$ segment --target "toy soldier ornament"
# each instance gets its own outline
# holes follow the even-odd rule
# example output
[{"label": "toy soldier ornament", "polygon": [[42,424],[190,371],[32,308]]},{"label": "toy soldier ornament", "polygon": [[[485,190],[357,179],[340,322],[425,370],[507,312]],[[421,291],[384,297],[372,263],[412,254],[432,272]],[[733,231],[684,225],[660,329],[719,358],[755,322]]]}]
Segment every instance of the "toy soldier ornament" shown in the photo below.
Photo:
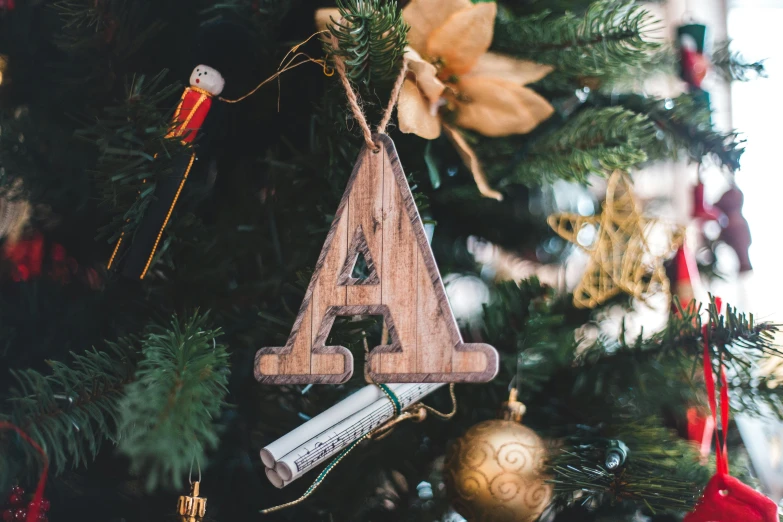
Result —
[{"label": "toy soldier ornament", "polygon": [[[108,269],[116,264],[122,266],[122,275],[135,279],[143,279],[150,267],[166,227],[197,157],[196,151],[176,158],[171,175],[158,181],[152,200],[131,239],[124,234],[119,239],[109,262]],[[195,67],[190,77],[190,86],[185,89],[175,112],[168,138],[179,138],[181,142],[191,144],[196,139],[211,108],[214,97],[219,96],[224,88],[225,82],[220,72],[212,67],[202,64]]]}]

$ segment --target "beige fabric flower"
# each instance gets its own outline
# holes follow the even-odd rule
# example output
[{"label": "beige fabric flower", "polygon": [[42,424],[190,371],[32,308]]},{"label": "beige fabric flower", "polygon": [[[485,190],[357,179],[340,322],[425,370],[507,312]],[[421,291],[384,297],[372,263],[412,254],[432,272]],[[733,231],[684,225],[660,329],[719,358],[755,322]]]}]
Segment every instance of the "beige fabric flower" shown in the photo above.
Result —
[{"label": "beige fabric flower", "polygon": [[[403,18],[411,26],[407,36],[409,44],[405,56],[410,72],[404,83],[398,102],[398,117],[400,130],[405,133],[413,133],[426,139],[436,139],[444,129],[471,171],[482,194],[500,200],[502,195],[489,187],[475,154],[457,129],[444,122],[443,115],[448,114],[456,127],[469,129],[491,137],[528,133],[552,114],[553,108],[545,99],[523,85],[542,79],[551,71],[552,67],[489,52],[497,9],[496,4],[489,2],[474,4],[469,0],[412,0],[403,10]],[[319,29],[325,28],[330,19],[340,17],[336,9],[322,9],[315,14]]]}]

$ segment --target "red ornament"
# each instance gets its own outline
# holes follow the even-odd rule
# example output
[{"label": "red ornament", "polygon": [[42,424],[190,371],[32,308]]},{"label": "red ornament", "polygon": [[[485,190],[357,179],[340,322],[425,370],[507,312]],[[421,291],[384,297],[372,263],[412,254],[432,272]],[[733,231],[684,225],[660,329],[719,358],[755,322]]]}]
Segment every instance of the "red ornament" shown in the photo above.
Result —
[{"label": "red ornament", "polygon": [[0,0],[0,10],[4,10],[11,11],[15,9],[15,0]]},{"label": "red ornament", "polygon": [[[693,511],[684,518],[683,522],[779,522],[777,505],[770,499],[739,480],[729,475],[728,450],[725,438],[728,430],[729,412],[729,403],[728,384],[721,357],[718,373],[718,381],[720,385],[720,403],[716,398],[716,389],[712,365],[712,352],[709,340],[710,325],[706,323],[703,327],[704,348],[703,365],[705,382],[712,418],[717,422],[717,411],[720,406],[720,418],[723,437],[722,441],[716,436],[716,456],[717,472],[710,480]],[[719,310],[721,304],[716,303]]]},{"label": "red ornament", "polygon": [[64,247],[57,243],[52,243],[48,247],[42,234],[37,231],[29,238],[12,244],[6,243],[3,248],[3,255],[13,266],[10,272],[11,279],[16,282],[26,281],[37,278],[43,274],[45,252],[48,252],[46,275],[59,282],[64,284],[70,281],[72,274],[76,274],[79,268],[77,261],[68,255]]},{"label": "red ornament", "polygon": [[224,81],[221,75],[216,69],[202,64],[197,66],[192,72],[190,80],[190,86],[185,89],[174,115],[174,126],[167,137],[179,137],[185,142],[193,142],[205,119],[212,105],[212,98],[222,92],[224,85]]},{"label": "red ornament", "polygon": [[62,245],[58,244],[53,244],[51,248],[51,259],[57,262],[61,262],[65,261],[66,257],[66,253],[65,249]]},{"label": "red ornament", "polygon": [[14,493],[12,493],[9,498],[9,502],[8,500],[10,506],[15,507],[19,506],[23,503],[23,499],[22,495]]},{"label": "red ornament", "polygon": [[4,522],[11,522],[14,520],[14,516],[15,512],[14,511],[10,509],[6,509],[3,513],[2,517]]},{"label": "red ornament", "polygon": [[32,277],[40,276],[42,268],[43,258],[43,245],[44,241],[43,236],[40,232],[36,232],[30,239],[22,240],[10,245],[6,244],[4,248],[5,257],[15,265],[15,271],[11,276],[14,281],[26,281]]},{"label": "red ornament", "polygon": [[26,522],[36,522],[39,517],[40,509],[42,505],[43,495],[47,480],[49,467],[48,458],[44,449],[25,432],[17,426],[7,421],[0,421],[0,430],[11,430],[33,447],[41,457],[43,462],[43,468],[34,493],[30,509],[24,508],[18,508],[14,514],[14,518],[19,521],[26,520]]},{"label": "red ornament", "polygon": [[684,518],[683,522],[778,522],[777,505],[770,499],[739,480],[729,475],[716,474],[709,482],[694,510]]},{"label": "red ornament", "polygon": [[680,72],[682,77],[689,85],[691,91],[699,89],[708,71],[710,65],[709,60],[706,56],[707,28],[704,24],[690,23],[677,28],[677,41],[680,53]]},{"label": "red ornament", "polygon": [[172,136],[182,136],[182,141],[188,142],[192,142],[195,138],[211,106],[212,102],[212,97],[199,88],[198,92],[194,87],[188,87],[183,94],[180,104],[175,115],[175,126]]},{"label": "red ornament", "polygon": [[[50,507],[50,503],[48,499],[42,498],[38,504],[39,512],[39,520],[43,516],[45,516],[45,512],[49,511]],[[28,504],[27,508],[30,512],[36,505],[35,500],[31,500]]]},{"label": "red ornament", "polygon": [[710,63],[708,59],[702,54],[696,51],[684,49],[681,56],[683,69],[686,74],[686,80],[692,87],[700,88],[702,83],[708,72]]},{"label": "red ornament", "polygon": [[[670,281],[670,286],[672,295],[677,296],[682,307],[686,309],[690,306],[693,301],[706,295],[706,293],[702,287],[696,260],[690,250],[683,244],[677,251],[675,256],[668,268],[668,274]],[[676,311],[676,307],[672,301],[672,309]]]},{"label": "red ornament", "polygon": [[748,223],[742,213],[742,207],[744,203],[744,194],[736,187],[731,187],[719,200],[714,206],[726,214],[727,218],[727,223],[718,238],[723,241],[731,247],[736,253],[739,259],[740,264],[739,271],[744,273],[753,269],[749,257],[749,248],[752,242],[751,235]]},{"label": "red ornament", "polygon": [[704,413],[700,407],[690,407],[687,411],[687,438],[698,445],[702,461],[705,465],[708,456],[711,450],[711,442],[715,427],[715,423],[712,417]]},{"label": "red ornament", "polygon": [[20,495],[24,495],[25,491],[21,486],[17,485],[13,487],[12,486],[11,493]]},{"label": "red ornament", "polygon": [[708,221],[719,221],[721,217],[721,212],[717,210],[711,205],[705,202],[704,193],[705,188],[703,183],[700,180],[697,185],[693,187],[693,203],[692,218]]}]

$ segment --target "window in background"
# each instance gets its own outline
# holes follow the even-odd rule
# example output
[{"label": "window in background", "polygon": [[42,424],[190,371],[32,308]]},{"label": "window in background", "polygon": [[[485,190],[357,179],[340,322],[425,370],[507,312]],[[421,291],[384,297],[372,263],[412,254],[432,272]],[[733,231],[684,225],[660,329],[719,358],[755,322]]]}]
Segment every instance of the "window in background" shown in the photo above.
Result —
[{"label": "window in background", "polygon": [[748,141],[747,149],[742,158],[742,167],[736,178],[738,185],[745,195],[744,214],[749,223],[753,242],[749,253],[755,270],[747,278],[739,283],[744,286],[741,307],[756,312],[759,319],[783,322],[783,217],[783,104],[783,48],[780,31],[783,26],[783,1],[773,2],[736,1],[730,8],[728,14],[728,35],[733,40],[732,49],[739,51],[748,59],[766,58],[767,78],[744,83],[736,82],[732,84],[732,121],[735,128],[743,132]]}]

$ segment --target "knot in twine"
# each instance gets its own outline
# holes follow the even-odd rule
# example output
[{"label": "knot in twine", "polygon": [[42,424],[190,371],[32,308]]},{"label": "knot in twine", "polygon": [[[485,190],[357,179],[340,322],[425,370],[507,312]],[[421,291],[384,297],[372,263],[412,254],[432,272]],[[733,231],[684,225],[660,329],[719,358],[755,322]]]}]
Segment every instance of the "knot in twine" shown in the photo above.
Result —
[{"label": "knot in twine", "polygon": [[[376,153],[380,152],[380,147],[375,143],[372,137],[372,132],[364,114],[357,94],[347,77],[345,63],[342,57],[335,53],[333,57],[334,65],[345,91],[348,102],[352,112],[362,131],[365,143],[369,149]],[[377,134],[386,134],[386,130],[391,118],[392,113],[397,102],[408,68],[407,60],[403,57],[403,63],[399,74],[394,84],[391,92],[389,101],[385,110],[383,116],[376,129]],[[336,36],[332,33],[331,38],[332,48],[336,50],[340,48]],[[343,23],[345,19],[341,19],[339,23]]]}]

